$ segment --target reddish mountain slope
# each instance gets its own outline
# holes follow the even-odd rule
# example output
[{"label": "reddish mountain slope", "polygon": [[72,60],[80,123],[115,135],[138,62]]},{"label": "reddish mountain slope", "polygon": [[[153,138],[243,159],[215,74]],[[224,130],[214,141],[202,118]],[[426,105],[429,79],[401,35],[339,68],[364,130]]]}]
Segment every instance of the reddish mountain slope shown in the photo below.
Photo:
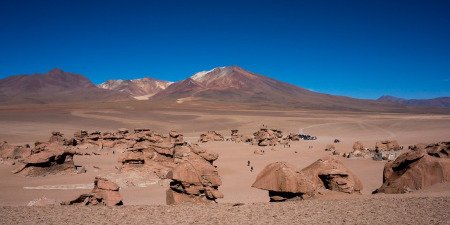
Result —
[{"label": "reddish mountain slope", "polygon": [[4,79],[0,79],[0,103],[12,103],[16,104],[27,103],[54,103],[94,101],[112,101],[130,99],[127,95],[113,91],[106,90],[98,88],[84,76],[63,71],[59,69],[54,69],[45,74],[21,75],[8,77]]},{"label": "reddish mountain slope", "polygon": [[240,103],[245,103],[257,105],[265,105],[313,108],[340,109],[356,109],[365,110],[402,107],[397,104],[379,102],[372,100],[365,100],[319,93],[310,91],[288,83],[282,82],[260,75],[249,72],[236,66],[230,67],[222,67],[207,71],[200,72],[185,80],[172,84],[166,89],[153,96],[152,99],[159,100],[185,102],[180,100],[196,101],[200,100],[205,101]]}]

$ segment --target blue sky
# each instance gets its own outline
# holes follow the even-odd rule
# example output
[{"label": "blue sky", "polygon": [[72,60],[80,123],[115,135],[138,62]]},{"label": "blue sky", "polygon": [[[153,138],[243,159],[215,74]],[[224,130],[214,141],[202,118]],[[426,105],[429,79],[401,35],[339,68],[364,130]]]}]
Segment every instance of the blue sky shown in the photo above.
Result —
[{"label": "blue sky", "polygon": [[363,98],[376,98],[385,94],[408,98],[427,98],[450,95],[450,1],[425,0],[385,1],[354,0],[288,1],[263,0],[257,1],[232,0],[220,1],[191,0],[187,1],[93,1],[0,0],[0,79],[11,75],[44,72],[56,67],[68,71],[83,74],[96,83],[111,79],[131,79],[146,76],[173,81],[181,80],[199,71],[226,65],[238,65],[248,70],[319,92]]}]

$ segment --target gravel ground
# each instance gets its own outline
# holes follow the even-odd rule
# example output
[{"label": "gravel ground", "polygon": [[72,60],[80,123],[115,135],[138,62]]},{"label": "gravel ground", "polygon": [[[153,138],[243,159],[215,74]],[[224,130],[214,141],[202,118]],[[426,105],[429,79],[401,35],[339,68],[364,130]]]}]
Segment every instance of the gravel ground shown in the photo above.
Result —
[{"label": "gravel ground", "polygon": [[120,207],[64,206],[32,207],[0,207],[0,224],[450,224],[450,196],[433,197],[401,196],[387,196],[365,197],[355,199],[333,200],[312,200],[278,203],[261,203],[237,205],[229,204],[213,204],[199,205],[185,204],[173,206],[162,205],[158,206],[124,206]]}]

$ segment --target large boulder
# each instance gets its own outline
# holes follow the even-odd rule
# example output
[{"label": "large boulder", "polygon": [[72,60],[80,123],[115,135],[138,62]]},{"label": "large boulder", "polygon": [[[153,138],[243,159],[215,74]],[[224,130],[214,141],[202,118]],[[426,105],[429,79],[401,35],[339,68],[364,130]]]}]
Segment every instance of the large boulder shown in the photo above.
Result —
[{"label": "large boulder", "polygon": [[252,185],[252,187],[260,189],[269,191],[269,196],[271,201],[282,201],[296,197],[301,197],[305,194],[311,194],[316,188],[311,181],[312,180],[309,175],[304,173],[300,171],[297,171],[295,167],[285,162],[276,162],[266,166],[258,175],[255,182]]},{"label": "large boulder", "polygon": [[425,188],[437,183],[450,181],[450,160],[449,156],[450,152],[450,142],[443,142],[429,145],[424,148],[404,153],[398,156],[396,160],[386,163],[383,174],[383,184],[381,187],[374,191],[374,193],[382,193],[393,194],[404,193]]},{"label": "large boulder", "polygon": [[184,202],[214,202],[218,198],[222,198],[223,194],[218,191],[218,187],[222,184],[221,179],[215,167],[204,159],[195,159],[186,161],[176,166],[173,170],[168,173],[167,178],[171,179],[170,188],[167,192],[166,199],[167,204],[176,204]]},{"label": "large boulder", "polygon": [[258,175],[252,186],[253,187],[269,191],[270,201],[283,201],[295,199],[302,199],[312,197],[325,190],[347,193],[349,194],[358,193],[362,190],[362,184],[360,180],[339,161],[331,157],[326,157],[321,159],[320,159],[302,170],[298,170],[291,165],[284,162],[278,162],[270,164],[263,169]]},{"label": "large boulder", "polygon": [[312,180],[314,184],[317,184],[320,189],[326,189],[334,191],[342,192],[350,194],[355,193],[360,193],[363,187],[361,182],[358,177],[352,173],[349,169],[344,166],[341,161],[331,157],[325,157],[318,160],[301,171],[307,174],[311,175],[313,180]]},{"label": "large boulder", "polygon": [[99,177],[95,177],[94,183],[94,187],[91,192],[92,193],[87,194],[83,194],[74,200],[67,202],[60,203],[63,205],[97,205],[114,206],[118,206],[123,205],[123,201],[122,197],[119,192],[119,186],[115,183],[105,178]]}]

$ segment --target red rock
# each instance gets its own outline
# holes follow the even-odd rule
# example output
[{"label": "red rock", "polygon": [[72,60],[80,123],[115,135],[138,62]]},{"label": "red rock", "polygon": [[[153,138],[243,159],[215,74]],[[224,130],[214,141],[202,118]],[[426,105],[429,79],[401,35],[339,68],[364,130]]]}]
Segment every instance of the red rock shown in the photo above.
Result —
[{"label": "red rock", "polygon": [[449,156],[450,150],[450,142],[442,142],[435,144],[429,145],[423,149],[404,153],[397,157],[398,158],[394,161],[386,163],[383,174],[383,184],[381,187],[374,191],[374,193],[383,193],[392,194],[405,193],[414,190],[422,189],[437,183],[450,181],[450,160]]}]

